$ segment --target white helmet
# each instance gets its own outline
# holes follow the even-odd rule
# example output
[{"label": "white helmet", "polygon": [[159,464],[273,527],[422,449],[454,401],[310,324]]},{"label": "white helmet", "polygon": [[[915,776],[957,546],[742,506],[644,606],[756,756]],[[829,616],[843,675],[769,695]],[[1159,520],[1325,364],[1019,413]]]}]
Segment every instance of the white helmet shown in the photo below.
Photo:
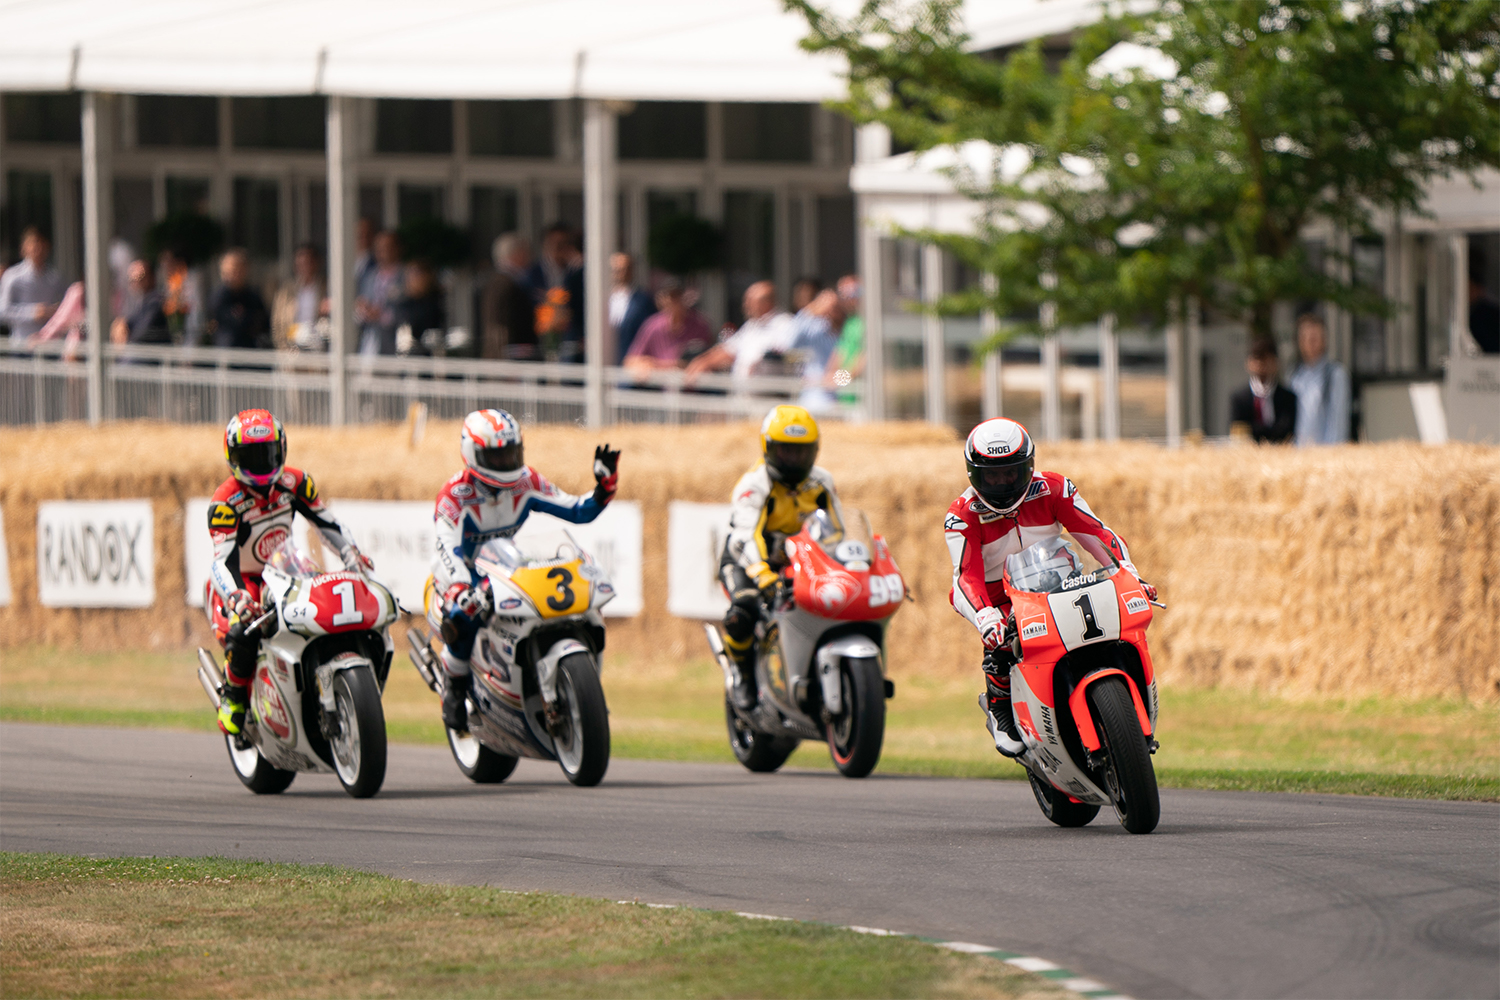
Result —
[{"label": "white helmet", "polygon": [[1010,419],[995,418],[980,423],[972,429],[965,443],[965,460],[970,483],[983,502],[998,514],[1012,514],[1019,508],[1029,490],[1034,468],[1035,449],[1031,438],[1022,425]]},{"label": "white helmet", "polygon": [[514,484],[526,474],[521,430],[518,421],[506,411],[497,409],[485,409],[472,412],[464,419],[461,435],[461,453],[468,469],[480,480],[492,486],[501,487]]}]

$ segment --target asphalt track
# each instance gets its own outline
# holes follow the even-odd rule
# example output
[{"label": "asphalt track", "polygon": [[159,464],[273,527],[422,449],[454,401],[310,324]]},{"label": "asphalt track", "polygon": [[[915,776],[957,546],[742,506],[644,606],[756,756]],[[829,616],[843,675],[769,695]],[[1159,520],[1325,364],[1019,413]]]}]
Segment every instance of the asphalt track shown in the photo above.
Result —
[{"label": "asphalt track", "polygon": [[332,775],[301,775],[282,796],[254,797],[233,776],[220,739],[207,734],[0,724],[0,848],[112,856],[217,854],[236,858],[340,864],[424,881],[549,890],[878,927],[1041,956],[1137,997],[1500,997],[1500,806],[1304,795],[1163,791],[1161,827],[1150,836],[1130,836],[1106,813],[1084,830],[1061,830],[1043,820],[1025,783],[876,776],[859,782],[812,770],[754,776],[735,766],[615,760],[601,787],[575,790],[553,764],[525,761],[504,785],[480,787],[461,778],[444,748],[393,746],[384,790],[373,800],[348,799]]}]

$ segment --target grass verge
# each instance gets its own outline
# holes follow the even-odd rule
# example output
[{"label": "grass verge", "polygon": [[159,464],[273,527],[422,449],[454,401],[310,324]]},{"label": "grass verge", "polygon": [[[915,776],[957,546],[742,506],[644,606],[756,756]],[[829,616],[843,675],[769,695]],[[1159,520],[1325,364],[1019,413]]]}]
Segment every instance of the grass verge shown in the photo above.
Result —
[{"label": "grass verge", "polygon": [[[1300,701],[1241,691],[1164,688],[1161,695],[1156,772],[1163,787],[1359,794],[1438,799],[1500,801],[1500,705],[1379,698]],[[0,651],[0,719],[49,723],[141,726],[211,730],[214,721],[195,676],[196,661],[190,652],[85,654],[35,647]],[[706,661],[666,665],[610,661],[602,674],[611,714],[613,752],[618,757],[732,763],[724,731],[721,679],[716,667]],[[890,702],[881,772],[1021,780],[1025,772],[993,753],[976,707],[977,678],[972,682],[947,679],[898,679],[896,698]],[[436,699],[423,685],[402,654],[398,654],[384,697],[389,736],[396,742],[442,744]],[[822,744],[804,743],[788,766],[826,768],[832,765]]]},{"label": "grass verge", "polygon": [[0,959],[6,996],[223,997],[231,996],[400,997],[966,997],[1051,998],[1067,996],[1051,982],[996,961],[949,952],[906,938],[876,938],[822,925],[752,919],[704,910],[655,908],[561,895],[420,884],[347,869],[207,859],[97,859],[0,852]]}]

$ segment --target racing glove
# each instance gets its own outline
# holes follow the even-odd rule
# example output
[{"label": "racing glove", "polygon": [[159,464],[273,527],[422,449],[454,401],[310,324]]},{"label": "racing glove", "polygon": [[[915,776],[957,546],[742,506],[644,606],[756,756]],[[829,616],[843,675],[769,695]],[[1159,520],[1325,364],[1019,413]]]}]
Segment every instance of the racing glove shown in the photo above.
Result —
[{"label": "racing glove", "polygon": [[992,607],[987,607],[979,610],[976,623],[986,650],[993,650],[999,647],[1005,639],[1006,625],[1006,617],[999,609]]},{"label": "racing glove", "polygon": [[606,506],[613,498],[617,490],[619,450],[612,450],[607,443],[595,449],[593,469],[596,480],[596,488],[592,497],[599,506]]},{"label": "racing glove", "polygon": [[476,617],[488,607],[488,597],[483,589],[456,582],[449,587],[444,596],[444,600],[451,613],[459,613],[471,618]]},{"label": "racing glove", "polygon": [[248,623],[252,615],[256,603],[252,595],[244,589],[237,589],[228,595],[225,602],[225,606],[230,615],[232,621],[238,620]]},{"label": "racing glove", "polygon": [[351,543],[341,551],[341,557],[346,569],[351,572],[363,571],[368,573],[373,571],[373,561]]},{"label": "racing glove", "polygon": [[1154,601],[1157,600],[1158,594],[1157,589],[1152,585],[1138,578],[1138,580],[1148,600]]}]

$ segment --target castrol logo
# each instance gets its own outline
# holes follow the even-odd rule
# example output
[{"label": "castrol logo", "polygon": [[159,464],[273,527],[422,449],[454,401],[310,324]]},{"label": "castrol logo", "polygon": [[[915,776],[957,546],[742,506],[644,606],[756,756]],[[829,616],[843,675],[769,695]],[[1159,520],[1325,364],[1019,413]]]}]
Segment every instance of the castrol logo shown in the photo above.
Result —
[{"label": "castrol logo", "polygon": [[261,563],[265,563],[282,543],[289,537],[290,533],[286,527],[278,525],[267,530],[256,542],[254,550],[256,557]]}]

